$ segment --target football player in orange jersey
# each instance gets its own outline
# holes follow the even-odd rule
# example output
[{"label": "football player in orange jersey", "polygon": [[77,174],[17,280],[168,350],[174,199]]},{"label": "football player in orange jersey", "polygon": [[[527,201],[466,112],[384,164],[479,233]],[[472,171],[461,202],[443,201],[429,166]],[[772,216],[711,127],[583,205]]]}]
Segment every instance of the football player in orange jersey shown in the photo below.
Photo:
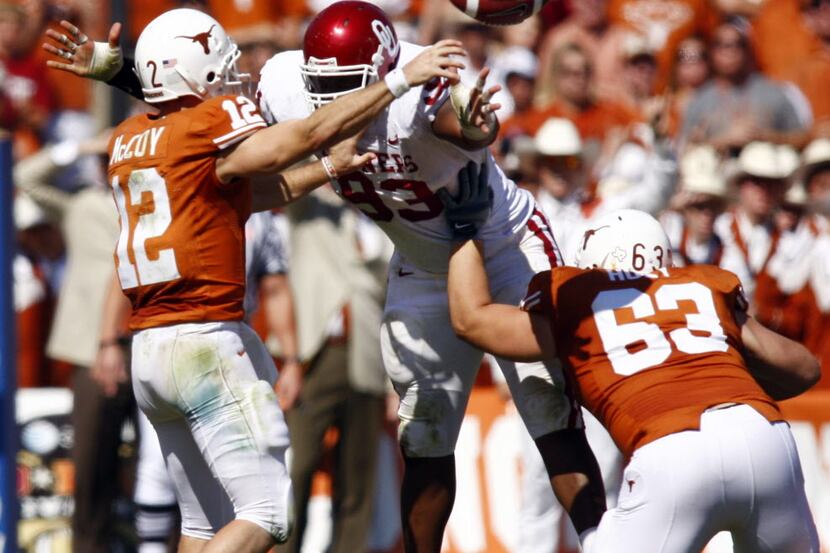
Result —
[{"label": "football player in orange jersey", "polygon": [[[143,30],[136,47],[135,67],[145,100],[158,108],[159,113],[134,116],[117,127],[110,142],[109,176],[122,227],[115,254],[118,278],[133,307],[129,326],[134,332],[132,374],[137,403],[155,426],[183,515],[180,552],[264,552],[287,538],[291,523],[290,484],[284,461],[289,436],[272,388],[277,374],[270,356],[254,332],[242,322],[245,287],[244,223],[251,211],[284,204],[340,171],[355,171],[374,156],[354,154],[353,143],[279,179],[273,176],[285,167],[358,132],[399,95],[438,76],[456,80],[453,70],[464,66],[449,56],[464,53],[456,41],[439,43],[377,83],[315,112],[311,117],[267,128],[254,103],[240,93],[245,78],[236,71],[238,49],[215,19],[199,11],[183,9],[163,13]],[[71,61],[76,48],[67,44],[62,56]]]},{"label": "football player in orange jersey", "polygon": [[[521,307],[492,303],[480,245],[471,240],[461,244],[450,259],[449,298],[453,328],[465,340],[496,355],[518,360],[559,357],[584,406],[601,421],[628,459],[617,507],[605,513],[597,530],[581,535],[584,550],[599,553],[698,553],[718,531],[731,531],[736,552],[819,553],[818,538],[805,495],[800,463],[793,438],[774,401],[802,393],[819,378],[819,364],[803,346],[763,327],[746,313],[747,306],[737,276],[712,265],[672,268],[669,240],[659,223],[645,212],[621,209],[596,220],[584,234],[577,252],[577,267],[559,267],[536,275]],[[471,204],[486,210],[487,181],[478,181],[474,165],[461,173],[460,206]],[[446,214],[450,219],[455,211],[452,204]]]}]

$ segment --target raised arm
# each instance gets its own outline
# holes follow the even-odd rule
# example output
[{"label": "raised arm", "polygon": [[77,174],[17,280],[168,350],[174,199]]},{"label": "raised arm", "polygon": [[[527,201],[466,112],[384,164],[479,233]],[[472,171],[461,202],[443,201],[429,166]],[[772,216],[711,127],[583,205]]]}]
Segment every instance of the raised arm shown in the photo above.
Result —
[{"label": "raised arm", "polygon": [[480,171],[475,164],[471,163],[459,173],[459,190],[457,198],[452,198],[444,189],[440,194],[445,206],[445,212],[448,222],[456,237],[466,239],[451,255],[449,264],[448,287],[450,313],[453,329],[459,337],[481,349],[497,356],[517,361],[532,361],[555,357],[555,347],[547,320],[541,315],[524,311],[517,306],[492,303],[488,280],[485,270],[481,244],[471,240],[489,215],[492,198],[488,182],[486,166]]},{"label": "raised arm", "polygon": [[776,400],[788,399],[802,393],[810,388],[819,380],[821,373],[819,362],[803,345],[766,328],[753,317],[748,317],[742,326],[741,333],[749,368],[754,377],[769,395]]},{"label": "raised arm", "polygon": [[446,40],[426,49],[402,69],[396,69],[382,81],[356,92],[344,96],[322,107],[305,119],[280,123],[256,133],[217,162],[217,176],[225,183],[239,177],[276,173],[315,152],[322,150],[355,134],[365,127],[395,99],[413,86],[419,86],[436,77],[443,77],[455,82],[458,78],[453,69],[463,68],[463,64],[450,56],[460,56],[465,54],[458,41]]},{"label": "raised arm", "polygon": [[484,268],[481,244],[471,240],[462,244],[451,256],[448,283],[450,312],[453,329],[459,337],[481,349],[496,356],[516,361],[534,361],[553,358],[556,354],[548,321],[541,315],[524,311],[517,306],[492,303],[487,277]]}]

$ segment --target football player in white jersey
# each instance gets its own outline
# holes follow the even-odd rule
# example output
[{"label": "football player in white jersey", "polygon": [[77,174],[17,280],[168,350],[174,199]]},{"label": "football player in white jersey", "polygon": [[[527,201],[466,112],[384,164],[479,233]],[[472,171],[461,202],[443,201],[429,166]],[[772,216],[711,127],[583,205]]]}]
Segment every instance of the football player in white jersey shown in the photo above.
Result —
[{"label": "football player in white jersey", "polygon": [[[355,174],[331,174],[333,189],[375,221],[393,241],[397,250],[390,265],[389,286],[381,336],[384,364],[401,399],[399,437],[406,466],[401,495],[405,550],[409,552],[439,552],[455,494],[454,449],[469,396],[483,353],[454,336],[447,306],[447,269],[454,236],[465,228],[451,229],[443,215],[445,207],[437,192],[445,188],[450,196],[457,192],[456,174],[470,162],[486,162],[494,196],[492,214],[477,234],[483,241],[494,295],[502,302],[519,304],[533,275],[561,262],[547,222],[530,196],[505,177],[485,148],[494,140],[499,126],[488,100],[495,89],[483,90],[486,69],[473,90],[453,89],[442,79],[415,88],[399,81],[399,98],[371,125],[358,144],[361,151],[375,152],[377,159]],[[337,2],[316,16],[305,33],[304,50],[279,53],[262,70],[258,95],[260,107],[271,124],[306,117],[319,106],[385,77],[423,51],[422,47],[398,41],[390,20],[380,9],[363,1]],[[538,363],[527,364],[499,361],[517,407],[542,454],[554,489],[580,533],[596,525],[604,509],[604,493],[597,465],[585,438],[580,412],[561,371]],[[122,73],[109,83],[132,91]],[[107,45],[95,45],[103,52]]]},{"label": "football player in white jersey", "polygon": [[[498,124],[485,98],[458,116],[452,106],[470,106],[441,80],[409,90],[372,123],[358,145],[360,150],[374,152],[378,159],[360,172],[337,176],[332,183],[336,191],[379,224],[395,244],[381,336],[385,368],[401,398],[399,436],[405,462],[402,507],[406,551],[439,551],[446,521],[451,511],[455,484],[453,452],[472,384],[483,354],[457,338],[451,331],[446,296],[447,264],[453,241],[451,230],[443,216],[444,206],[436,193],[443,188],[455,194],[457,171],[471,161],[488,163],[494,210],[481,230],[495,294],[507,302],[518,302],[532,275],[559,262],[557,248],[545,220],[530,195],[509,182],[484,148],[494,140]],[[305,117],[316,107],[365,85],[421,52],[422,47],[397,41],[393,27],[382,10],[362,2],[339,2],[317,15],[305,33],[304,50],[279,53],[262,69],[258,98],[266,119],[273,123]],[[572,506],[586,510],[574,519],[579,530],[602,509],[604,501],[594,461],[585,442],[579,412],[560,373],[542,365],[500,362],[522,418],[542,453],[556,490],[574,517]],[[577,507],[567,495],[564,473],[569,473],[577,460],[580,470],[591,472],[599,492]],[[484,74],[472,94],[479,95]]]}]

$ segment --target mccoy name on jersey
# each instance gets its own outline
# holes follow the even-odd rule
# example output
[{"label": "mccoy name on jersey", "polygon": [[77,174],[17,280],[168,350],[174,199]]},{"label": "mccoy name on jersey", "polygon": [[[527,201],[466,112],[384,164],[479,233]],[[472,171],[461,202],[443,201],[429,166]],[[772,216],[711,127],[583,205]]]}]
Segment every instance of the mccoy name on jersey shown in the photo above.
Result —
[{"label": "mccoy name on jersey", "polygon": [[[453,195],[457,188],[457,172],[471,160],[481,162],[486,158],[489,164],[490,184],[494,194],[493,213],[480,235],[487,245],[487,256],[491,257],[505,246],[517,244],[534,209],[534,202],[530,194],[517,188],[501,171],[487,151],[466,151],[436,136],[431,126],[437,112],[449,96],[449,87],[444,81],[437,81],[414,88],[396,101],[370,125],[359,144],[359,150],[377,153],[377,159],[365,166],[362,171],[342,176],[333,184],[338,193],[381,226],[407,261],[426,271],[446,274],[451,244],[451,232],[442,214],[443,206],[435,191],[446,186]],[[305,86],[299,69],[304,60],[302,51],[288,51],[276,55],[263,67],[258,94],[263,115],[271,123],[307,117],[312,111],[303,94]],[[424,48],[402,41],[399,68],[418,55]]]},{"label": "mccoy name on jersey", "polygon": [[110,159],[108,174],[119,215],[121,230],[115,253],[116,267],[121,286],[132,305],[130,328],[136,330],[175,323],[242,320],[245,288],[245,241],[243,227],[250,213],[251,195],[249,183],[244,179],[226,186],[216,176],[216,153],[246,138],[266,125],[251,101],[244,97],[220,96],[163,117],[146,114],[130,118],[116,128],[109,145]]}]

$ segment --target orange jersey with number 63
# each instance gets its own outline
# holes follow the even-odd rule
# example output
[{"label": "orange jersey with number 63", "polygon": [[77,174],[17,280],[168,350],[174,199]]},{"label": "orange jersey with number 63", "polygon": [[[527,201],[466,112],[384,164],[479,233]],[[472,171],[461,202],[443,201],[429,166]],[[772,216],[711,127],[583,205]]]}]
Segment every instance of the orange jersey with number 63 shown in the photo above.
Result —
[{"label": "orange jersey with number 63", "polygon": [[250,213],[251,192],[247,180],[224,185],[215,177],[216,153],[242,140],[266,125],[252,102],[245,97],[223,96],[207,100],[194,107],[183,109],[163,117],[145,114],[130,118],[117,127],[109,144],[110,159],[108,177],[119,214],[121,230],[115,253],[115,260],[121,287],[132,303],[130,326],[133,330],[187,322],[242,320],[245,280],[244,225]]},{"label": "orange jersey with number 63", "polygon": [[751,405],[770,421],[782,420],[777,405],[761,388],[750,374],[743,359],[740,327],[735,318],[737,313],[747,309],[738,277],[715,266],[698,265],[655,272],[645,276],[632,273],[562,267],[538,274],[531,283],[522,307],[529,311],[543,313],[550,319],[559,358],[577,388],[581,402],[606,427],[619,448],[629,457],[637,448],[665,435],[699,428],[700,416],[705,409],[723,403],[733,402]]}]

